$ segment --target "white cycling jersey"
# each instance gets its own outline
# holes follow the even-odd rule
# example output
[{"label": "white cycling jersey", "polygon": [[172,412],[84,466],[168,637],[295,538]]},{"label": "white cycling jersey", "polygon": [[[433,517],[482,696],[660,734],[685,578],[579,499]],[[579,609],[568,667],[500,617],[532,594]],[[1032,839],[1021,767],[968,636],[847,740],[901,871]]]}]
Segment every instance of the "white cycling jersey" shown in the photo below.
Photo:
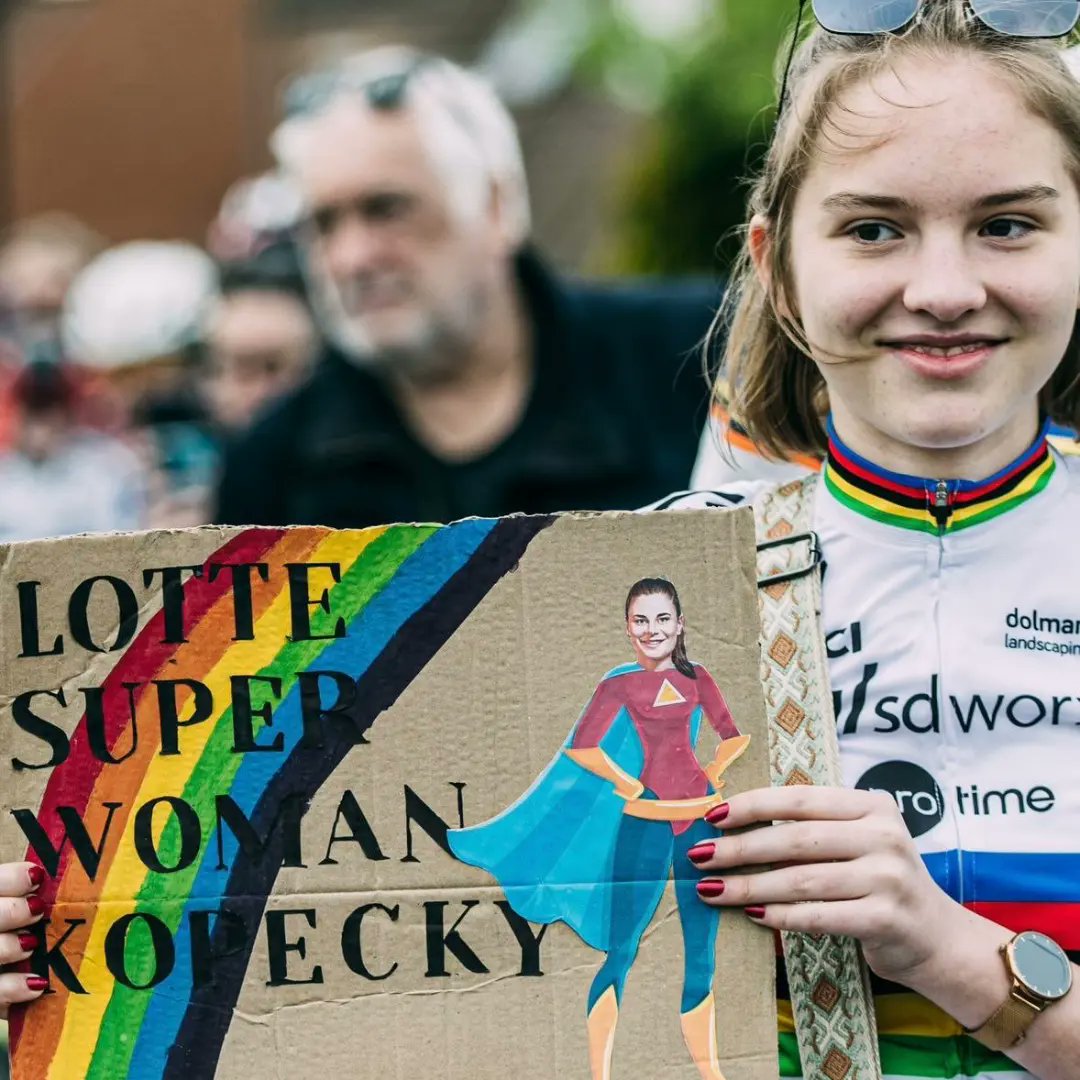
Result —
[{"label": "white cycling jersey", "polygon": [[[813,514],[824,552],[823,615],[845,780],[849,786],[891,793],[936,881],[956,900],[1009,928],[1041,930],[1080,960],[1080,571],[1080,458],[1063,456],[1046,444],[1045,431],[1027,452],[989,480],[979,483],[911,477],[880,470],[832,438]],[[1020,1080],[1031,1075],[962,1034],[959,1025],[931,1004],[896,985],[875,985],[884,1074],[892,1080],[937,1077]],[[700,458],[694,483],[725,490],[693,493],[664,502],[673,506],[729,505],[753,496],[765,482],[731,483],[733,475],[753,473],[755,461],[745,448],[736,447],[735,458],[715,451]],[[781,1002],[781,1076],[800,1076],[788,1006]],[[771,465],[772,479],[799,471],[801,467]]]}]

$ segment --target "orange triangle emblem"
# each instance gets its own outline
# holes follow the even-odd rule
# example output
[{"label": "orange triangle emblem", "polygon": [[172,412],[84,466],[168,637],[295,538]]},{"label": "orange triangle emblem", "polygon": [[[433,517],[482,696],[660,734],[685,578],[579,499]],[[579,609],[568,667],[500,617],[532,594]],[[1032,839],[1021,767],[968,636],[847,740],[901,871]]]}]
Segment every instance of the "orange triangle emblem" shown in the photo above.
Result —
[{"label": "orange triangle emblem", "polygon": [[670,681],[665,678],[653,704],[654,707],[674,705],[686,702],[686,700]]}]

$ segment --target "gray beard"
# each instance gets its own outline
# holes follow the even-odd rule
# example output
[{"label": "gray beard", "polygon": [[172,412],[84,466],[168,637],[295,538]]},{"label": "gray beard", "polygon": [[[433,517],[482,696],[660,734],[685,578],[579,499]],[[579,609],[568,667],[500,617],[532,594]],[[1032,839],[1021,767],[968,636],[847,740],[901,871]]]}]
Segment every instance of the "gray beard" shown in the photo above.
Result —
[{"label": "gray beard", "polygon": [[349,319],[334,288],[321,283],[311,290],[321,326],[326,336],[350,363],[377,376],[394,375],[407,378],[436,379],[450,375],[459,368],[470,347],[470,337],[465,327],[477,327],[486,303],[480,289],[467,301],[467,313],[459,326],[430,314],[426,320],[422,332],[408,342],[377,348]]}]

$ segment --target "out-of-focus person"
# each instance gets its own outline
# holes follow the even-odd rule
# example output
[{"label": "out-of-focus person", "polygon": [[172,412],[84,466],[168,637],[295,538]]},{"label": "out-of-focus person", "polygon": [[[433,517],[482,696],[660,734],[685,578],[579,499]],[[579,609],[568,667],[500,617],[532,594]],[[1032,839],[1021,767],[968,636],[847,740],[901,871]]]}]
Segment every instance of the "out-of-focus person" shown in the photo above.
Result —
[{"label": "out-of-focus person", "polygon": [[62,350],[60,324],[64,302],[72,282],[88,263],[105,248],[105,241],[100,235],[72,215],[56,212],[25,219],[14,224],[0,238],[0,336],[27,361],[60,359]]},{"label": "out-of-focus person", "polygon": [[0,235],[0,450],[9,447],[15,437],[18,410],[13,399],[14,383],[23,365],[38,360],[54,361],[62,359],[60,316],[67,292],[74,277],[105,245],[103,238],[77,218],[64,213],[53,212],[17,221]]},{"label": "out-of-focus person", "polygon": [[194,245],[175,241],[138,241],[111,248],[89,264],[73,283],[64,308],[63,325],[64,353],[95,376],[98,423],[124,438],[140,454],[151,474],[148,526],[164,528],[200,524],[208,519],[209,497],[217,476],[219,454],[198,389],[199,342],[205,318],[217,291],[217,269],[212,258]]},{"label": "out-of-focus person", "polygon": [[74,372],[62,362],[35,360],[24,367],[15,382],[13,396],[17,411],[15,444],[0,456],[0,541],[28,540],[89,532],[130,530],[146,526],[146,473],[136,454],[115,438],[85,428],[79,421],[78,381]]},{"label": "out-of-focus person", "polygon": [[271,141],[281,167],[302,193],[306,212],[298,231],[314,305],[328,342],[311,381],[279,403],[228,453],[214,520],[238,524],[314,523],[347,528],[398,520],[446,521],[461,516],[636,507],[687,481],[705,414],[706,387],[692,352],[706,331],[720,291],[708,283],[603,285],[566,282],[551,271],[529,243],[529,203],[520,149],[511,117],[485,82],[447,60],[388,46],[360,55],[338,69],[296,80],[286,94],[286,117]]},{"label": "out-of-focus person", "polygon": [[311,374],[320,345],[319,334],[309,307],[302,273],[291,245],[280,243],[244,260],[222,264],[220,271],[219,292],[205,319],[202,344],[201,385],[210,419],[222,439],[228,441],[245,433],[259,413],[275,400],[295,388]]}]

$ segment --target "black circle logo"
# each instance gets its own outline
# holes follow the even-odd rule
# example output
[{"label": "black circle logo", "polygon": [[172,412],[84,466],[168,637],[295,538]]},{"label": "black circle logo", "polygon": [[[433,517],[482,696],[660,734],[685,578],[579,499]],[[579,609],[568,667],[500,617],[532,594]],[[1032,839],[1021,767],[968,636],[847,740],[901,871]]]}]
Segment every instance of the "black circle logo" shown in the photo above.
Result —
[{"label": "black circle logo", "polygon": [[914,763],[901,761],[890,761],[872,767],[857,782],[855,787],[861,790],[886,792],[893,798],[901,812],[905,823],[913,838],[932,830],[944,817],[944,800],[940,789],[934,778],[925,770]]}]

